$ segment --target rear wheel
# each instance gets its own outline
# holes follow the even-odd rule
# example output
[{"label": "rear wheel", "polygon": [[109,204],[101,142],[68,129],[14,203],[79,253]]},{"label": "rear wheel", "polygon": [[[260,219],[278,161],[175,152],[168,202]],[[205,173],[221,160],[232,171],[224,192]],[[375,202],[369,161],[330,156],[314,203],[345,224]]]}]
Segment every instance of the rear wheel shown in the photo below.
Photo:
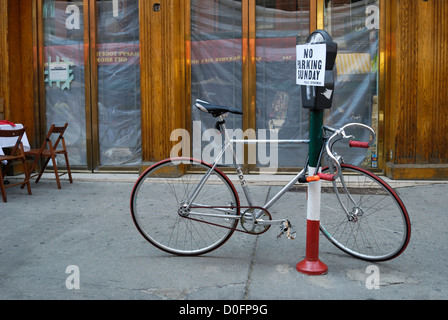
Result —
[{"label": "rear wheel", "polygon": [[[410,237],[410,221],[406,208],[396,192],[384,181],[372,173],[356,166],[341,164],[343,178],[332,182],[322,180],[321,221],[320,229],[327,239],[344,252],[361,259],[369,261],[383,261],[393,259],[402,253],[408,244]],[[328,168],[324,168],[322,173],[330,173]]]},{"label": "rear wheel", "polygon": [[211,166],[203,162],[189,158],[165,159],[148,169],[138,179],[133,189],[131,197],[131,212],[135,225],[146,240],[161,250],[178,255],[200,255],[211,251],[217,248],[227,241],[233,233],[240,219],[197,215],[193,213],[239,215],[239,200],[233,185],[227,177],[218,169],[213,170],[191,206],[188,207],[190,197],[199,183]]}]

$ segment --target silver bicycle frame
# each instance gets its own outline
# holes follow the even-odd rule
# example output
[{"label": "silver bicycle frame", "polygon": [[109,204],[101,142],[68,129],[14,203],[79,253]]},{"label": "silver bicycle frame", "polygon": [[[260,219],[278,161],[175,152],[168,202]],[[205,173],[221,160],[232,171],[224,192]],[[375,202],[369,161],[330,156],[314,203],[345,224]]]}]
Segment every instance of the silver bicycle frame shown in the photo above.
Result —
[{"label": "silver bicycle frame", "polygon": [[[248,144],[253,143],[266,143],[289,144],[308,144],[310,140],[276,140],[242,139],[230,139],[222,116],[219,116],[220,124],[220,131],[225,134],[225,143],[220,153],[216,157],[211,167],[203,177],[189,199],[188,208],[192,205],[196,197],[215,168],[229,147],[233,157],[233,163],[247,201],[249,206],[253,206],[253,203],[249,188],[244,178],[243,172],[240,166],[238,165],[239,161],[233,147],[233,143],[244,143]],[[275,195],[261,208],[267,210],[293,186],[299,179],[301,175],[305,172],[306,168],[304,168],[293,178]],[[201,213],[200,215],[204,215],[230,218],[234,217],[228,215],[224,216],[217,214],[205,214]],[[272,223],[280,222],[284,220],[271,220]]]},{"label": "silver bicycle frame", "polygon": [[[276,140],[242,139],[230,139],[229,135],[226,128],[224,119],[219,115],[219,120],[220,132],[225,133],[225,144],[221,151],[215,159],[213,164],[203,177],[190,198],[189,202],[186,206],[187,210],[193,204],[194,200],[217,165],[229,147],[233,157],[233,163],[249,207],[253,207],[253,203],[249,188],[244,178],[244,175],[233,147],[233,143],[243,143],[248,144],[255,143],[300,144],[309,144],[309,140]],[[326,153],[336,166],[336,170],[335,179],[339,178],[345,191],[346,191],[352,204],[356,207],[356,203],[347,189],[343,175],[341,175],[341,168],[339,162],[332,153],[330,145],[333,144],[332,139],[338,140],[344,138],[351,138],[345,135],[344,129],[350,126],[359,126],[369,130],[372,134],[370,144],[374,141],[375,133],[372,128],[366,125],[358,123],[350,123],[339,129],[325,128],[333,133],[327,140],[321,151],[320,158]],[[304,173],[307,168],[307,165],[295,176],[276,194],[260,208],[267,210],[281,198],[299,179]],[[220,217],[234,219],[238,219],[242,216],[237,215],[206,213],[197,213],[189,211],[190,215],[198,215]],[[337,194],[338,199],[347,216],[350,217],[350,213],[341,201],[335,182],[333,180],[333,185]],[[284,218],[280,220],[270,220],[261,222],[264,224],[271,224],[283,222]],[[258,219],[263,214],[262,210],[256,210],[253,218]],[[219,211],[228,212],[228,208],[213,208]],[[332,165],[329,169],[333,172]]]}]

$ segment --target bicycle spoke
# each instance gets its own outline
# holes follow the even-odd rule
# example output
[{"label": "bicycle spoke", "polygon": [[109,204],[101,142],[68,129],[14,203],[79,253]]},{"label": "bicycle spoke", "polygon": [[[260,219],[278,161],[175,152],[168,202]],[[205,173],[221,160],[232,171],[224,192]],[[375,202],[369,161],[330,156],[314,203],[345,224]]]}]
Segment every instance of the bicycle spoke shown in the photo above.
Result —
[{"label": "bicycle spoke", "polygon": [[[326,237],[340,249],[356,257],[371,261],[384,261],[398,256],[406,247],[409,240],[409,219],[406,210],[395,192],[377,177],[359,168],[348,165],[342,165],[345,183],[345,189],[340,179],[333,184],[326,183],[322,197],[321,229]],[[336,203],[340,205],[338,211]]]},{"label": "bicycle spoke", "polygon": [[[210,166],[198,161],[190,159],[182,163],[183,168],[179,167],[178,162],[167,159],[148,169],[138,180],[133,190],[131,202],[131,210],[134,221],[141,234],[152,244],[162,250],[179,255],[196,255],[205,253],[215,249],[227,241],[234,231],[238,222],[238,219],[226,219],[219,217],[197,215],[215,212],[222,214],[229,213],[236,216],[239,212],[238,198],[232,185],[223,173],[213,169],[209,178],[197,193],[195,203],[202,204],[197,206],[191,204],[189,198],[197,188],[202,178]],[[187,164],[192,172],[180,174]],[[166,173],[175,172],[178,176],[171,177]]]}]

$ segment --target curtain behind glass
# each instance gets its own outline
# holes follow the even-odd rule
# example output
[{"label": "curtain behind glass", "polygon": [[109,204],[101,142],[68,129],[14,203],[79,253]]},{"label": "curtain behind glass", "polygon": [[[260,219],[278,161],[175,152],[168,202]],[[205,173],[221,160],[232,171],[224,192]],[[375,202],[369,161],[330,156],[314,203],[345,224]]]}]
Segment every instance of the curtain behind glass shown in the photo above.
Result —
[{"label": "curtain behind glass", "polygon": [[[65,134],[70,166],[86,166],[87,162],[86,155],[85,116],[84,49],[83,26],[83,1],[63,1],[45,0],[43,4],[45,79],[46,119],[47,131],[52,124],[63,125],[67,122],[68,126]],[[60,62],[68,66],[69,78],[65,81],[52,81],[51,77],[54,69],[52,64]],[[58,161],[64,166],[64,157],[58,157]]]},{"label": "curtain behind glass", "polygon": [[97,52],[98,72],[98,101],[100,166],[109,166],[138,165],[141,161],[141,123],[140,112],[141,108],[140,95],[140,68],[139,45],[139,15],[138,0],[131,0],[119,1],[119,8],[114,8],[112,0],[97,2],[98,24],[97,28],[98,40]]},{"label": "curtain behind glass", "polygon": [[[378,109],[378,86],[377,82],[378,60],[379,12],[379,0],[356,0],[334,1],[326,0],[325,19],[325,28],[331,35],[334,41],[338,43],[338,54],[336,62],[337,70],[337,78],[333,106],[325,121],[331,126],[338,127],[351,122],[359,122],[372,126],[377,133]],[[349,148],[348,145],[342,145],[338,152],[343,155],[346,162],[369,167],[376,167],[377,161],[376,145],[367,151],[357,148]],[[364,130],[358,130],[352,133],[360,140],[369,141],[369,136]]]},{"label": "curtain behind glass", "polygon": [[[242,109],[242,25],[241,2],[228,0],[191,0],[191,87],[193,132],[192,141],[193,157],[201,157],[206,161],[210,161],[216,155],[212,150],[214,146],[221,149],[221,141],[213,141],[217,136],[209,135],[214,132],[207,129],[214,128],[216,119],[211,116],[200,111],[193,105],[196,98],[203,99],[216,104]],[[242,115],[227,114],[226,123],[228,129],[242,128]],[[232,159],[223,159],[223,164],[231,163]]]},{"label": "curtain behind glass", "polygon": [[[256,108],[257,112],[256,121],[258,137],[262,139],[261,133],[268,138],[277,139],[306,139],[308,135],[308,111],[302,108],[300,87],[295,83],[296,57],[295,47],[297,35],[302,35],[305,40],[309,32],[309,0],[304,1],[298,0],[256,0],[256,9]],[[275,147],[265,146],[271,158],[277,153],[279,167],[302,167],[305,163],[308,151],[308,145],[292,145],[288,144]],[[272,166],[272,163],[263,163],[259,161],[258,166]]]}]

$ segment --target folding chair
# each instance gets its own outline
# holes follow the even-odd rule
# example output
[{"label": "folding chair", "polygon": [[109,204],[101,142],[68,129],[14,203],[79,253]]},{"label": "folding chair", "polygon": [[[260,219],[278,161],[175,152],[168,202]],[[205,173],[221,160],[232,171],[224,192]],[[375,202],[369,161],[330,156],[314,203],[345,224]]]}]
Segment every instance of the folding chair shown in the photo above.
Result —
[{"label": "folding chair", "polygon": [[29,173],[27,169],[26,162],[22,140],[22,138],[26,130],[26,125],[22,129],[10,130],[0,130],[0,138],[17,138],[16,142],[12,150],[10,155],[0,155],[0,163],[4,161],[20,160],[23,165],[25,175],[25,179],[21,182],[5,185],[4,182],[4,177],[6,174],[6,167],[8,163],[6,164],[4,172],[3,171],[0,164],[0,188],[2,193],[3,202],[7,202],[6,189],[11,187],[21,185],[23,189],[25,184],[27,185],[28,193],[31,196],[31,188],[29,178]]},{"label": "folding chair", "polygon": [[[65,174],[68,174],[70,183],[73,183],[64,136],[63,136],[68,125],[66,122],[64,126],[55,126],[55,123],[51,126],[43,143],[40,149],[32,149],[25,152],[25,155],[28,156],[34,157],[34,161],[30,170],[30,179],[37,176],[36,183],[38,183],[48,164],[51,158],[53,167],[56,178],[58,189],[61,189],[61,185],[59,177]],[[64,155],[66,163],[67,172],[59,174],[57,165],[56,158],[58,154]],[[40,158],[46,159],[39,173],[31,176]],[[53,145],[51,138],[53,134],[58,134],[57,138]],[[61,143],[62,147],[58,149],[59,143]]]}]

